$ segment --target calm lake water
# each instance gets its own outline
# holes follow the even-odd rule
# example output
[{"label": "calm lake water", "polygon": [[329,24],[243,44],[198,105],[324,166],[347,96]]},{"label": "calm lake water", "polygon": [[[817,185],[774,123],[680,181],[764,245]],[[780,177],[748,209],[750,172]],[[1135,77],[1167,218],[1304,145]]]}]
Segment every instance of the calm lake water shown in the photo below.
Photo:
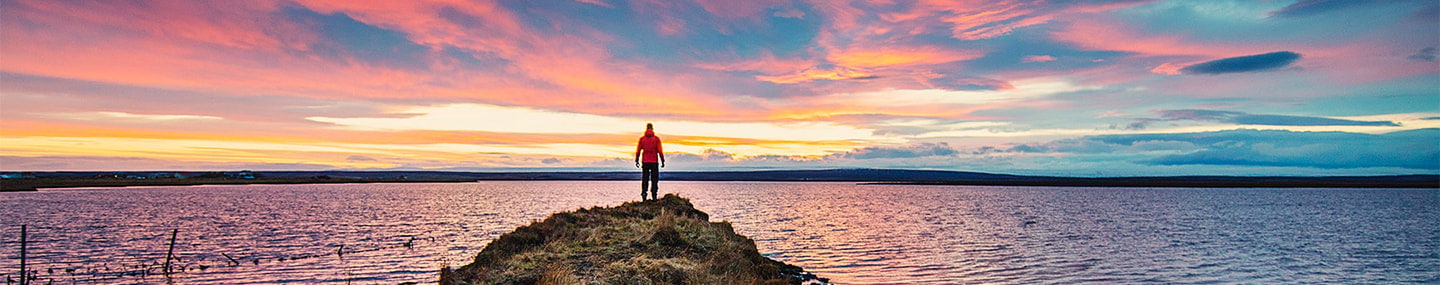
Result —
[{"label": "calm lake water", "polygon": [[[739,233],[754,238],[763,255],[808,269],[839,284],[936,283],[1440,283],[1440,190],[1085,188],[1043,187],[883,186],[830,183],[666,182],[661,189],[687,197],[715,221],[730,220]],[[0,275],[15,278],[18,272],[20,224],[28,225],[29,267],[59,284],[344,284],[433,283],[442,264],[465,265],[490,239],[554,212],[599,205],[610,206],[638,198],[638,182],[551,181],[438,184],[271,185],[75,189],[0,194]],[[166,277],[137,274],[164,261],[171,233],[178,228],[174,263],[189,270]]]}]

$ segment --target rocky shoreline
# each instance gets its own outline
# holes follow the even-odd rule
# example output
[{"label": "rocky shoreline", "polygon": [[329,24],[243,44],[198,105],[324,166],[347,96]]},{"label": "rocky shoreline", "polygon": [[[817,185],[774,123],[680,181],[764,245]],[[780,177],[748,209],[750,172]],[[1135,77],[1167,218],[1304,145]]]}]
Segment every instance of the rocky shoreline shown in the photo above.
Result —
[{"label": "rocky shoreline", "polygon": [[489,243],[476,257],[473,263],[454,269],[448,267],[441,269],[440,284],[827,284],[829,279],[820,278],[801,269],[760,255],[753,240],[735,233],[729,222],[710,222],[707,213],[698,210],[686,199],[670,193],[658,200],[625,203],[614,207],[598,207],[554,214],[544,220],[520,227]]}]

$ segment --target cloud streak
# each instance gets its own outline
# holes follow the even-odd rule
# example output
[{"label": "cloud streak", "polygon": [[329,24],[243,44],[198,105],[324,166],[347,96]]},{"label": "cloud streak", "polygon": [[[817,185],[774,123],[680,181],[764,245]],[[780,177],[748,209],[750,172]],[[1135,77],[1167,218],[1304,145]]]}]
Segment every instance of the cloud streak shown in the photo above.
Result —
[{"label": "cloud streak", "polygon": [[1331,118],[1283,115],[1253,114],[1243,112],[1211,110],[1186,109],[1182,110],[1161,110],[1156,112],[1161,115],[1158,121],[1205,121],[1244,125],[1293,126],[1388,126],[1397,127],[1401,125],[1392,121],[1361,121]]},{"label": "cloud streak", "polygon": [[1300,54],[1287,51],[1276,52],[1261,54],[1228,58],[1204,62],[1183,67],[1179,71],[1185,74],[1193,74],[1208,75],[1230,73],[1236,73],[1270,71],[1280,69],[1289,66],[1297,60],[1301,58]]},{"label": "cloud streak", "polygon": [[1162,156],[1140,161],[1144,163],[1156,165],[1224,165],[1247,166],[1293,166],[1325,168],[1393,167],[1423,170],[1440,170],[1440,145],[1425,142],[1440,136],[1440,129],[1423,129],[1377,135],[1330,132],[1307,133],[1300,132],[1240,130],[1226,132],[1156,136],[1118,136],[1101,138],[1102,141],[1121,144],[1133,144],[1140,140],[1185,142],[1204,146],[1200,151]]}]

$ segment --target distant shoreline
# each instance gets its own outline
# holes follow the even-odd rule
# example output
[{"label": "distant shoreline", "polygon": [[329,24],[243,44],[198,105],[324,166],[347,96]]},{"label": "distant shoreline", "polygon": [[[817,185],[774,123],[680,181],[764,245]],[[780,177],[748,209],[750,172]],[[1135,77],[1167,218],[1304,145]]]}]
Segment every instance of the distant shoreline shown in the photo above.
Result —
[{"label": "distant shoreline", "polygon": [[[742,181],[765,182],[852,182],[870,185],[939,185],[1085,187],[1171,187],[1194,188],[1417,188],[1440,189],[1440,175],[1342,176],[1186,176],[1160,177],[1111,177],[1105,178],[1029,176],[952,171],[876,169],[824,169],[818,170],[708,171],[679,171],[661,172],[663,181]],[[33,191],[44,188],[225,185],[264,184],[339,184],[362,183],[444,183],[490,181],[631,181],[640,179],[639,171],[570,172],[459,172],[437,171],[275,171],[271,172],[255,172],[255,178],[246,178],[229,172],[226,177],[138,178],[180,174],[172,172],[25,172],[30,178],[0,178],[0,192]]]},{"label": "distant shoreline", "polygon": [[32,192],[41,189],[85,188],[94,187],[136,187],[159,186],[190,186],[213,185],[274,185],[297,184],[354,184],[377,183],[441,183],[472,182],[476,180],[379,178],[371,179],[337,178],[322,179],[318,178],[268,178],[246,179],[156,179],[137,180],[125,179],[75,179],[65,178],[59,179],[38,178],[34,179],[7,179],[0,183],[0,192]]},{"label": "distant shoreline", "polygon": [[947,186],[1029,186],[1052,187],[1105,187],[1128,188],[1378,188],[1402,189],[1409,188],[1440,189],[1440,182],[1410,181],[1122,181],[1110,181],[1098,180],[1096,181],[912,181],[878,182],[860,183],[866,185],[924,185]]},{"label": "distant shoreline", "polygon": [[[1156,188],[1395,188],[1413,188],[1440,189],[1440,185],[1434,182],[1402,181],[1374,181],[1347,183],[1339,183],[1331,181],[1175,181],[1168,182],[1156,181],[1139,182],[1133,181],[923,181],[890,181],[878,182],[868,181],[808,180],[668,180],[672,181],[718,181],[741,182],[853,182],[863,185],[922,185],[945,186],[1026,186],[1049,187],[1089,187]],[[107,187],[195,186],[212,185],[281,185],[312,184],[358,184],[381,183],[461,183],[485,181],[628,181],[623,179],[493,179],[471,180],[439,179],[352,179],[330,180],[286,179],[258,179],[251,180],[209,181],[203,182],[193,181],[109,181],[89,183],[44,183],[15,183],[9,180],[0,185],[0,192],[34,192],[40,189],[53,189]]]}]

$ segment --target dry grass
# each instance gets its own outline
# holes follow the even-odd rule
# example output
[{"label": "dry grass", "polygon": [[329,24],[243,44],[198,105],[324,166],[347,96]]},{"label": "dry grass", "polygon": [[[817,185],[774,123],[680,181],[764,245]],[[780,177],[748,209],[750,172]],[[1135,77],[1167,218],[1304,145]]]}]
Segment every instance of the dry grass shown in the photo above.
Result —
[{"label": "dry grass", "polygon": [[694,209],[688,200],[671,194],[658,200],[626,203],[618,207],[581,209],[571,212],[557,213],[544,220],[519,228],[490,243],[476,257],[475,262],[455,270],[443,270],[441,284],[788,284],[799,281],[795,276],[801,269],[760,256],[751,239],[735,234],[728,222],[708,222],[708,214]]},{"label": "dry grass", "polygon": [[543,269],[545,270],[537,284],[542,285],[575,285],[582,284],[569,268],[562,263],[553,263]]}]

